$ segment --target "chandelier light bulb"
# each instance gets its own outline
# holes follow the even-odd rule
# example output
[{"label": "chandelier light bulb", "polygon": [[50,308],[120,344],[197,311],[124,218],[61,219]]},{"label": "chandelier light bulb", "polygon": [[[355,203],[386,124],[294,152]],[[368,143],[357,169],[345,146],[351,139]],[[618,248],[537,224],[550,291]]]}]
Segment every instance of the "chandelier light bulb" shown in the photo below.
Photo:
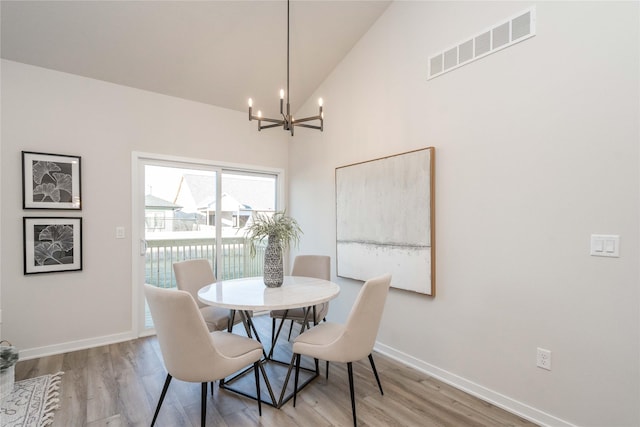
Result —
[{"label": "chandelier light bulb", "polygon": [[321,108],[323,105],[323,98],[319,98],[318,100],[318,104]]},{"label": "chandelier light bulb", "polygon": [[259,110],[257,114],[258,118],[261,118],[262,116],[262,112]]},{"label": "chandelier light bulb", "polygon": [[252,98],[249,98],[248,101],[248,106],[251,107],[252,107],[253,103]]},{"label": "chandelier light bulb", "polygon": [[281,89],[280,92],[280,99],[284,99],[284,89]]}]

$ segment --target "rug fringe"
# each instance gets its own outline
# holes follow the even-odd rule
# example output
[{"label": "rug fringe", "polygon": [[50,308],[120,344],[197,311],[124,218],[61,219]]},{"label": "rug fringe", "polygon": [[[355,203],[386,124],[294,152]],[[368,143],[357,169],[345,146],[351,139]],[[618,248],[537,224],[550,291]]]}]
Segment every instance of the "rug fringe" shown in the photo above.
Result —
[{"label": "rug fringe", "polygon": [[51,375],[49,384],[47,388],[46,397],[46,401],[44,405],[43,414],[38,427],[45,427],[49,426],[53,423],[54,411],[60,407],[59,391],[63,373],[65,372],[61,371]]}]

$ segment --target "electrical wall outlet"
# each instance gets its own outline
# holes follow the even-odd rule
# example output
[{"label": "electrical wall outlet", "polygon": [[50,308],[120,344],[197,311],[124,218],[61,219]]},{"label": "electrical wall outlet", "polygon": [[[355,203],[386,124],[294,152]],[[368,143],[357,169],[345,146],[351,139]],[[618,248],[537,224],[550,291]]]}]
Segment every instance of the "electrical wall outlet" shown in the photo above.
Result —
[{"label": "electrical wall outlet", "polygon": [[549,370],[551,370],[551,351],[549,350],[544,349],[540,348],[537,348],[537,366],[544,369]]}]

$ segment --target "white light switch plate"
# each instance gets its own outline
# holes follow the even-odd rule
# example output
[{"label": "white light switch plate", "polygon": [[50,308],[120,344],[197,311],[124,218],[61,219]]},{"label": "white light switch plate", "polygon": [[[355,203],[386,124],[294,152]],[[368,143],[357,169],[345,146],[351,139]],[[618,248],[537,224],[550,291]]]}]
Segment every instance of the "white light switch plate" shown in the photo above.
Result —
[{"label": "white light switch plate", "polygon": [[602,235],[592,234],[591,236],[590,255],[594,256],[609,257],[619,257],[620,235]]},{"label": "white light switch plate", "polygon": [[125,228],[122,226],[117,226],[116,229],[116,239],[124,239],[125,237]]}]

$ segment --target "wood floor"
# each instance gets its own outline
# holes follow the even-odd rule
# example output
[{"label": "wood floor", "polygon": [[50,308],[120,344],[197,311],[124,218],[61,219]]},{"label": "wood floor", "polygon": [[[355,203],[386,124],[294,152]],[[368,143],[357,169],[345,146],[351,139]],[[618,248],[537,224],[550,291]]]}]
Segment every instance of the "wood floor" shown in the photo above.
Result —
[{"label": "wood floor", "polygon": [[[61,394],[61,407],[56,411],[53,426],[60,427],[87,426],[149,426],[166,375],[156,337],[148,337],[116,344],[20,362],[16,366],[16,381],[64,370]],[[500,409],[381,355],[373,353],[385,394],[381,396],[367,360],[353,364],[359,426],[491,426],[534,426],[530,422]],[[321,363],[321,376],[299,393],[295,409],[290,401],[279,410],[263,404],[261,418],[258,414],[257,402],[215,386],[213,396],[209,395],[207,405],[207,426],[240,427],[244,426],[307,427],[352,426],[352,419],[346,365],[331,364],[328,381],[324,376],[324,363]],[[200,425],[200,384],[186,383],[174,379],[170,387],[155,425],[172,427]],[[271,322],[269,316],[257,316],[256,321],[259,332],[264,337],[270,336]],[[276,354],[280,360],[290,360],[285,337],[280,340],[282,353]]]}]

